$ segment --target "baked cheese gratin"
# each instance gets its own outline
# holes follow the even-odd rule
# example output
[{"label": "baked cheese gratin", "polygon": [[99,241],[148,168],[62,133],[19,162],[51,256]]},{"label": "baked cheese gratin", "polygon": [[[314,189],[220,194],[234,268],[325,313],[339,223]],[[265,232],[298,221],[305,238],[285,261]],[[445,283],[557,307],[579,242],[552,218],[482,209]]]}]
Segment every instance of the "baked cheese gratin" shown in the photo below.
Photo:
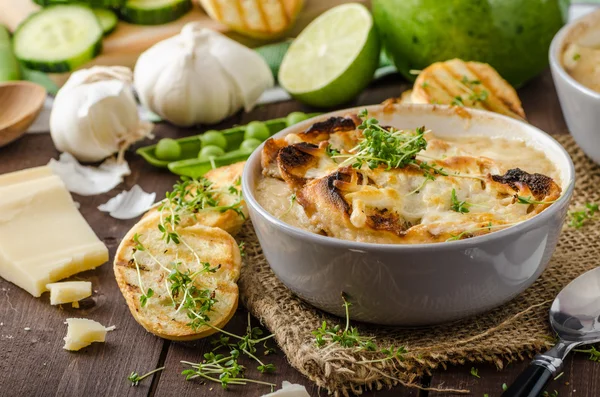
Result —
[{"label": "baked cheese gratin", "polygon": [[561,196],[557,170],[544,154],[519,140],[478,136],[442,138],[423,127],[408,131],[381,125],[364,111],[360,114],[335,117],[316,123],[305,131],[266,141],[261,155],[262,175],[256,189],[256,198],[263,208],[286,223],[322,235],[359,242],[405,244],[443,242],[470,238],[503,229],[529,219],[556,201]]}]

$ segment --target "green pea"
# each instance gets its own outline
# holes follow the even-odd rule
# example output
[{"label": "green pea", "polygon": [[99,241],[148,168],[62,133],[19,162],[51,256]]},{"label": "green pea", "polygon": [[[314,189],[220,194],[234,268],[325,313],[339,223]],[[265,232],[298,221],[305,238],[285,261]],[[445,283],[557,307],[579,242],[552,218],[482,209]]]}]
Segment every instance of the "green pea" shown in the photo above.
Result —
[{"label": "green pea", "polygon": [[267,126],[263,122],[257,121],[251,121],[246,127],[244,134],[244,140],[252,139],[256,139],[260,141],[264,141],[270,137],[270,132]]},{"label": "green pea", "polygon": [[198,158],[201,160],[209,160],[213,158],[221,156],[225,154],[225,151],[220,147],[212,145],[208,145],[210,146],[204,146],[199,153]]},{"label": "green pea", "polygon": [[222,133],[215,130],[209,130],[204,133],[200,138],[203,146],[216,146],[224,150],[226,149],[227,145],[227,140]]},{"label": "green pea", "polygon": [[255,150],[262,142],[257,139],[252,138],[244,140],[241,144],[240,147],[241,151],[251,152]]},{"label": "green pea", "polygon": [[305,113],[301,112],[291,112],[286,118],[286,123],[288,127],[298,123],[307,119],[308,117]]},{"label": "green pea", "polygon": [[157,143],[155,150],[155,154],[158,159],[168,161],[178,160],[181,156],[181,147],[179,143],[173,139],[169,138],[163,138]]}]

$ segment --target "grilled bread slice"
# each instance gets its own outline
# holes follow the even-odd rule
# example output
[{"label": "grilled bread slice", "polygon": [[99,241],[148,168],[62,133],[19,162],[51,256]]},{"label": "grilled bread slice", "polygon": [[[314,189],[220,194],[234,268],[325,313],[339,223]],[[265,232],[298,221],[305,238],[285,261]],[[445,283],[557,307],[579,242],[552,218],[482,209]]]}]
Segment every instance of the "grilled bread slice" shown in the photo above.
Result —
[{"label": "grilled bread slice", "polygon": [[434,63],[421,71],[415,82],[411,96],[412,103],[433,104],[445,104],[483,109],[506,115],[510,117],[522,120],[526,119],[519,97],[513,87],[500,76],[494,68],[487,64],[476,62],[465,62],[459,59],[453,59],[448,61]]},{"label": "grilled bread slice", "polygon": [[[213,197],[217,199],[217,206],[222,207],[230,206],[238,203],[240,213],[230,209],[222,212],[218,210],[208,209],[190,214],[182,214],[182,218],[180,224],[185,226],[197,223],[206,226],[220,228],[235,236],[240,230],[244,222],[248,216],[247,208],[244,200],[240,197],[239,192],[241,192],[241,176],[244,168],[245,162],[239,162],[234,164],[214,169],[205,174],[204,178],[211,182],[210,189],[212,192]],[[147,212],[145,216],[151,216],[159,211],[160,203]],[[229,189],[234,187],[236,194]]]},{"label": "grilled bread slice", "polygon": [[[214,328],[204,325],[194,329],[188,325],[191,321],[185,308],[179,308],[178,303],[182,301],[181,293],[172,299],[170,292],[172,284],[169,279],[170,271],[175,268],[174,263],[179,263],[176,268],[182,273],[192,273],[203,269],[203,263],[209,263],[212,268],[219,267],[215,272],[203,272],[193,279],[193,284],[196,288],[207,291],[216,301],[210,311],[206,313],[210,319],[208,323],[220,329],[230,320],[236,310],[238,302],[238,288],[236,282],[239,277],[241,268],[241,258],[239,248],[235,240],[226,232],[220,228],[204,226],[199,224],[178,228],[177,231],[182,241],[178,244],[171,242],[167,243],[158,228],[160,214],[156,212],[139,221],[126,235],[117,250],[114,261],[114,271],[117,282],[134,318],[148,331],[162,338],[181,341],[198,339],[217,332]],[[140,298],[143,293],[140,287],[140,279],[144,292],[151,288],[154,292],[142,308]],[[139,242],[144,245],[145,251],[136,251],[137,243],[133,240],[137,233]],[[137,266],[140,270],[138,278]]]},{"label": "grilled bread slice", "polygon": [[303,0],[198,0],[210,17],[230,27],[234,30],[245,35],[256,38],[273,38],[279,36],[291,27],[302,7],[304,2]]}]

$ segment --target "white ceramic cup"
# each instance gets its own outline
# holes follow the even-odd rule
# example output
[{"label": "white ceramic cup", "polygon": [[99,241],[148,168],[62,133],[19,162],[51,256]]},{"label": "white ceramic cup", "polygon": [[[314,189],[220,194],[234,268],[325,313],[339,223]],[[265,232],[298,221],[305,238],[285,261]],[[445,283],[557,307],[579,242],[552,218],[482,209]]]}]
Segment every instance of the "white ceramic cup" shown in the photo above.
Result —
[{"label": "white ceramic cup", "polygon": [[555,36],[551,44],[549,54],[550,65],[553,78],[565,120],[569,130],[577,143],[588,156],[597,163],[600,163],[600,94],[583,85],[570,76],[564,68],[562,61],[562,55],[568,43],[584,33],[593,27],[600,35],[600,9],[574,21],[563,27]]}]

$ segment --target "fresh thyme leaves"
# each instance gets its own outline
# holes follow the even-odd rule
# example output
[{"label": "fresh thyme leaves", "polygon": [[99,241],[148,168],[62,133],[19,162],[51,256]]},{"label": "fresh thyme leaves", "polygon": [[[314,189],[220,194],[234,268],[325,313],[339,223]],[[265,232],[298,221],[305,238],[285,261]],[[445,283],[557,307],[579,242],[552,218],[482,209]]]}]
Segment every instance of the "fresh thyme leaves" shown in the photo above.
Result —
[{"label": "fresh thyme leaves", "polygon": [[502,390],[505,391],[509,388],[508,387],[506,383],[503,383],[502,386]]},{"label": "fresh thyme leaves", "polygon": [[[275,384],[255,379],[245,378],[246,368],[238,362],[239,358],[244,355],[257,363],[257,370],[262,373],[273,373],[276,369],[274,364],[264,362],[257,357],[257,345],[262,343],[265,348],[265,352],[271,352],[275,350],[266,346],[268,339],[272,338],[273,334],[263,336],[263,331],[258,327],[252,327],[250,321],[250,315],[248,315],[248,326],[245,334],[241,336],[228,332],[213,326],[210,326],[222,333],[210,343],[215,347],[211,352],[204,354],[204,360],[198,364],[186,361],[181,361],[182,364],[192,367],[181,372],[187,380],[199,378],[213,382],[220,383],[225,390],[231,385],[244,385],[250,383],[264,384],[273,388]],[[220,350],[227,351],[226,355],[219,353]]]},{"label": "fresh thyme leaves", "polygon": [[477,378],[481,378],[480,377],[478,373],[478,369],[474,367],[472,367],[470,371],[471,375]]},{"label": "fresh thyme leaves", "polygon": [[360,335],[358,329],[355,327],[350,327],[349,307],[352,305],[347,300],[344,294],[342,294],[343,306],[345,310],[346,324],[343,330],[340,325],[329,327],[326,321],[323,321],[321,327],[316,330],[312,331],[312,333],[315,337],[315,342],[318,347],[323,347],[328,344],[338,344],[343,347],[349,348],[354,347],[363,350],[376,351],[376,346],[373,341],[373,338]]},{"label": "fresh thyme leaves", "polygon": [[464,106],[464,101],[462,97],[460,96],[456,96],[452,99],[451,104],[451,105],[456,106]]},{"label": "fresh thyme leaves", "polygon": [[468,213],[469,211],[470,204],[468,202],[464,201],[459,201],[456,194],[456,191],[453,187],[451,194],[451,209],[456,212],[461,213]]},{"label": "fresh thyme leaves", "polygon": [[583,210],[571,212],[569,215],[570,218],[569,225],[574,228],[580,228],[589,220],[593,218],[595,214],[599,211],[599,204],[586,203]]},{"label": "fresh thyme leaves", "polygon": [[157,372],[161,371],[165,369],[164,365],[163,367],[157,368],[141,376],[139,376],[137,372],[133,372],[129,375],[127,379],[132,383],[131,386],[137,386],[141,380],[142,381],[145,378]]},{"label": "fresh thyme leaves", "polygon": [[578,61],[580,59],[581,55],[578,53],[576,53],[574,54],[572,59],[575,61]]},{"label": "fresh thyme leaves", "polygon": [[592,361],[596,362],[600,362],[600,351],[598,350],[593,346],[590,347],[592,348],[584,350],[580,349],[576,349],[573,351],[577,352],[589,354],[589,360]]},{"label": "fresh thyme leaves", "polygon": [[424,81],[421,85],[422,89],[423,87],[424,89],[429,87],[429,83],[426,81]]}]

